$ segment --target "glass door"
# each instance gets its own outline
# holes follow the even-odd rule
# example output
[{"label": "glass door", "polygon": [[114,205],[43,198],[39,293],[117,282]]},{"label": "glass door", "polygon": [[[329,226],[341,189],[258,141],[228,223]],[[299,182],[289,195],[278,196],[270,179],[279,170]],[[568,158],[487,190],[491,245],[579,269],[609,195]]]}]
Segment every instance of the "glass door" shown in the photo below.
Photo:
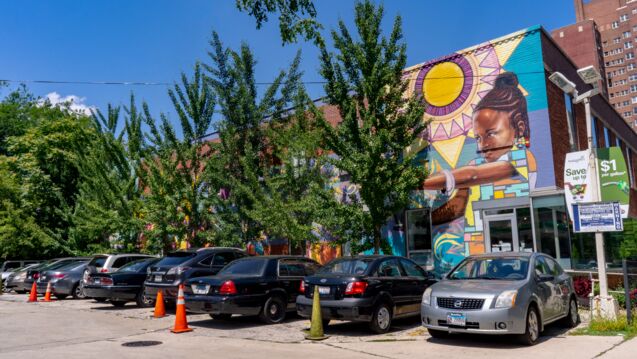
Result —
[{"label": "glass door", "polygon": [[406,232],[407,256],[421,266],[428,270],[432,270],[434,265],[432,251],[431,224],[431,212],[429,208],[409,210],[405,211],[406,227]]},{"label": "glass door", "polygon": [[515,213],[492,216],[485,216],[485,220],[486,248],[488,252],[502,252],[519,251],[519,242],[517,232],[517,223]]}]

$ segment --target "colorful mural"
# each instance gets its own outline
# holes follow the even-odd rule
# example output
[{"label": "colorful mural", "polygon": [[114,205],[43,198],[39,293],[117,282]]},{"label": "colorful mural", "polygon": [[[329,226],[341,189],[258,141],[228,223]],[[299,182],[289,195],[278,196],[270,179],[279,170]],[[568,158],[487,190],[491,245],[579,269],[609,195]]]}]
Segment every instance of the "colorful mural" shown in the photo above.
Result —
[{"label": "colorful mural", "polygon": [[532,28],[458,52],[452,55],[409,68],[405,72],[405,77],[410,83],[409,96],[419,96],[427,105],[423,120],[430,121],[430,128],[419,143],[415,143],[408,151],[415,151],[427,165],[430,175],[423,185],[424,189],[413,195],[412,208],[431,207],[432,251],[436,271],[445,272],[467,255],[485,252],[483,228],[480,213],[473,208],[479,201],[499,201],[526,196],[539,184],[549,183],[553,175],[549,138],[547,105],[540,37],[540,28]]}]

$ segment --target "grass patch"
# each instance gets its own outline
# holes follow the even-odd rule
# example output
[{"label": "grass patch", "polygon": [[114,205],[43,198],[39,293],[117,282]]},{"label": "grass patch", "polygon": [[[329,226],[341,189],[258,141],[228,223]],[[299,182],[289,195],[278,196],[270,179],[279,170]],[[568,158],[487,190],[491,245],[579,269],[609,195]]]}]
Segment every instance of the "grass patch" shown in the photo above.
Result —
[{"label": "grass patch", "polygon": [[590,322],[588,327],[576,329],[570,334],[577,335],[611,336],[622,335],[626,340],[637,336],[637,320],[633,319],[633,323],[629,325],[626,318],[623,317],[616,320],[608,320],[596,319]]}]

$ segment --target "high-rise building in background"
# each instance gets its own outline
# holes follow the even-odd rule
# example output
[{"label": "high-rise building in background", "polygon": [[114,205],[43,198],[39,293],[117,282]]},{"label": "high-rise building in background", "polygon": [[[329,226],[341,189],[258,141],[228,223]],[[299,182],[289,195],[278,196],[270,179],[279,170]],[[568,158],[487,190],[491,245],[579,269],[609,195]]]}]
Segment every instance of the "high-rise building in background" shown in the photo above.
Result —
[{"label": "high-rise building in background", "polygon": [[593,65],[606,76],[602,82],[606,85],[605,94],[614,107],[635,130],[637,126],[637,46],[637,0],[574,0],[577,23],[552,31],[552,37],[574,61],[578,67]]}]

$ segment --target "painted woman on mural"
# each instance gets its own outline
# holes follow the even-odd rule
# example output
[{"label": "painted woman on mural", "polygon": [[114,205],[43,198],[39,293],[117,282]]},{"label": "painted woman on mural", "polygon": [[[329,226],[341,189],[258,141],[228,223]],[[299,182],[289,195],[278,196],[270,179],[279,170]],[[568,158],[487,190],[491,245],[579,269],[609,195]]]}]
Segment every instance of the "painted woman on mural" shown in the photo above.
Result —
[{"label": "painted woman on mural", "polygon": [[448,223],[465,215],[465,211],[469,200],[471,187],[486,184],[498,185],[499,182],[514,183],[527,180],[519,174],[511,155],[512,151],[525,149],[529,161],[533,158],[527,148],[529,147],[530,131],[526,99],[518,87],[518,77],[513,73],[507,72],[501,74],[496,78],[494,87],[479,101],[473,112],[473,130],[477,146],[479,157],[468,164],[451,170],[443,170],[428,177],[424,183],[424,190],[441,190],[452,197],[444,204],[432,211],[432,225],[438,225]]}]

